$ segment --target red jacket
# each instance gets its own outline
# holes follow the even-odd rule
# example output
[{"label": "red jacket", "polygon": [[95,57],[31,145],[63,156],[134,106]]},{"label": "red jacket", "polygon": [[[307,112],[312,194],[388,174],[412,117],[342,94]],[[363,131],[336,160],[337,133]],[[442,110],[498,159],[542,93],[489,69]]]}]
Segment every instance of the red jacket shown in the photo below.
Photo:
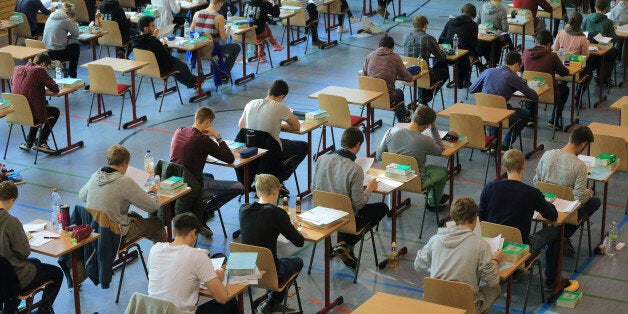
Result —
[{"label": "red jacket", "polygon": [[[570,70],[565,67],[556,53],[554,53],[548,48],[541,46],[537,46],[531,49],[527,49],[523,52],[522,59],[523,69],[526,71],[532,71],[548,73],[554,77],[555,73],[561,76],[567,76]],[[555,99],[559,99],[557,84],[557,82],[554,78],[553,83],[555,95]]]},{"label": "red jacket", "polygon": [[47,102],[45,92],[45,88],[48,88],[51,92],[55,93],[59,92],[59,88],[55,81],[49,76],[45,68],[30,62],[24,65],[15,67],[12,78],[12,93],[17,94],[24,95],[28,100],[33,116],[36,123],[40,123],[47,120],[47,109],[46,111]]},{"label": "red jacket", "polygon": [[[534,20],[534,23],[535,29],[538,23],[537,16],[538,5],[544,10],[548,12],[552,12],[552,7],[547,0],[513,0],[513,8],[521,8],[530,9],[531,13]],[[559,16],[554,18],[560,18]]]}]

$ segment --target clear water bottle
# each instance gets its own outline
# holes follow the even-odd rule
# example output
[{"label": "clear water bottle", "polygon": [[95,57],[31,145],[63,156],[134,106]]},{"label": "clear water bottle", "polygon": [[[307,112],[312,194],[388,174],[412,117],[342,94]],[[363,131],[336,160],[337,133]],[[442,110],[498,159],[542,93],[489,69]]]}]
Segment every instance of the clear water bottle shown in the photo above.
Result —
[{"label": "clear water bottle", "polygon": [[457,55],[459,51],[459,38],[457,34],[454,34],[454,36],[452,42],[452,47],[454,51],[455,54]]},{"label": "clear water bottle", "polygon": [[147,150],[145,155],[144,158],[144,164],[145,170],[152,178],[154,175],[154,160],[153,155],[152,155],[150,150]]},{"label": "clear water bottle", "polygon": [[61,213],[60,209],[62,204],[62,200],[58,192],[57,188],[53,188],[52,190],[51,199],[51,221],[53,229],[59,229],[61,225]]},{"label": "clear water bottle", "polygon": [[614,258],[616,255],[616,247],[618,240],[618,235],[617,222],[612,222],[608,232],[608,244],[607,253],[606,253],[609,257]]},{"label": "clear water bottle", "polygon": [[231,8],[229,4],[227,4],[227,25],[231,25],[230,24],[232,20],[232,15]]},{"label": "clear water bottle", "polygon": [[55,80],[61,80],[63,77],[63,72],[59,61],[56,61],[55,64]]},{"label": "clear water bottle", "polygon": [[558,52],[559,57],[561,61],[561,63],[563,63],[564,65],[565,59],[565,52],[563,48],[560,48]]},{"label": "clear water bottle", "polygon": [[184,37],[185,39],[189,39],[190,37],[190,24],[187,19],[184,24]]},{"label": "clear water bottle", "polygon": [[392,242],[392,246],[391,250],[389,254],[388,265],[392,268],[397,267],[398,265],[398,253],[396,247],[396,242]]}]

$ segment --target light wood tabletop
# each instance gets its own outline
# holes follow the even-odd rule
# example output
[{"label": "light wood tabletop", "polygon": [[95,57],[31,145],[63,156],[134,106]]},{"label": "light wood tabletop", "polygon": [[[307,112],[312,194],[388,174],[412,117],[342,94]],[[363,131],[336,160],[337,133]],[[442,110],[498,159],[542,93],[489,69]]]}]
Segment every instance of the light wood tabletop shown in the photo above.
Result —
[{"label": "light wood tabletop", "polygon": [[177,37],[172,41],[167,41],[166,44],[170,48],[186,51],[194,51],[209,45],[213,44],[213,40],[209,37],[205,39],[201,39],[197,42],[193,43],[188,43],[189,40],[185,40],[185,39],[181,37]]},{"label": "light wood tabletop", "polygon": [[41,219],[37,219],[29,223],[37,224],[46,223],[45,230],[52,232],[59,233],[60,237],[42,245],[37,247],[30,246],[32,251],[37,253],[55,258],[65,255],[89,243],[94,241],[100,237],[100,234],[94,232],[87,238],[77,243],[73,243],[71,240],[71,235],[67,232],[61,232],[58,230],[52,230],[49,222]]},{"label": "light wood tabletop", "polygon": [[78,35],[80,36],[74,37],[70,37],[70,38],[78,40],[82,42],[87,42],[101,37],[109,33],[108,31],[101,31],[97,33],[95,33],[83,32]]},{"label": "light wood tabletop", "polygon": [[569,82],[573,80],[574,75],[576,75],[582,71],[583,69],[584,71],[584,67],[578,66],[573,66],[569,65],[571,66],[566,66],[569,71],[569,74],[566,76],[559,76],[557,73],[555,76],[556,80],[561,81],[567,81]]},{"label": "light wood tabletop", "polygon": [[457,54],[452,55],[448,55],[446,56],[446,60],[452,62],[450,61],[455,61],[461,58],[462,57],[467,55],[469,51],[464,49],[459,49]]},{"label": "light wood tabletop", "polygon": [[49,91],[51,90],[46,89],[46,95],[48,96],[57,97],[64,96],[80,89],[84,89],[85,84],[86,83],[82,82],[80,84],[70,87],[60,87],[60,91],[57,93],[53,93]]},{"label": "light wood tabletop", "polygon": [[518,260],[515,262],[507,262],[513,265],[510,266],[510,267],[498,270],[498,274],[500,278],[501,282],[509,278],[519,267],[525,263],[527,259],[531,256],[531,253],[527,253]]},{"label": "light wood tabletop", "polygon": [[556,220],[552,221],[544,218],[537,212],[534,213],[533,220],[546,224],[559,226],[564,224],[579,225],[578,218],[578,208],[576,208],[570,213],[558,212],[558,216]]},{"label": "light wood tabletop", "polygon": [[[148,179],[149,175],[146,171],[132,166],[129,166],[125,174],[127,176],[134,180],[140,187],[144,188],[145,184]],[[191,192],[191,188],[187,186],[187,188],[174,195],[167,195],[159,194],[160,199],[160,203],[162,207],[175,201],[179,198]],[[160,178],[164,180],[168,178]]]},{"label": "light wood tabletop", "polygon": [[596,44],[591,44],[588,46],[597,48],[597,50],[590,50],[590,55],[598,56],[602,56],[607,54],[610,50],[611,47],[603,48]]},{"label": "light wood tabletop", "polygon": [[610,106],[609,109],[617,110],[621,110],[623,105],[624,105],[628,104],[628,96],[622,96],[622,97]]},{"label": "light wood tabletop", "polygon": [[209,155],[206,160],[206,163],[237,169],[259,158],[267,153],[269,151],[266,149],[258,148],[258,152],[257,155],[247,158],[240,158],[239,151],[233,152],[235,159],[233,163],[229,164],[223,162],[214,158]]},{"label": "light wood tabletop", "polygon": [[486,34],[478,33],[478,37],[476,38],[480,41],[485,42],[491,42],[499,38],[499,36],[490,34]]},{"label": "light wood tabletop", "polygon": [[597,122],[593,122],[588,125],[594,135],[595,134],[613,136],[623,138],[626,143],[628,143],[628,127],[615,125],[607,124]]},{"label": "light wood tabletop", "polygon": [[457,103],[442,111],[438,112],[438,116],[445,117],[449,117],[453,113],[459,113],[480,116],[482,119],[485,125],[494,126],[498,126],[500,122],[502,122],[513,114],[514,114],[514,110],[494,108],[462,103]]},{"label": "light wood tabletop", "polygon": [[381,292],[377,292],[370,298],[353,311],[354,314],[370,314],[375,313],[398,314],[403,314],[412,312],[419,313],[446,314],[462,314],[466,313],[466,310],[456,308],[428,302],[420,300],[399,296]]},{"label": "light wood tabletop", "polygon": [[366,105],[379,97],[384,94],[381,92],[364,90],[360,89],[343,87],[335,86],[329,86],[325,88],[314,93],[309,95],[308,98],[317,99],[319,94],[326,94],[338,96],[345,97],[349,104]]},{"label": "light wood tabletop", "polygon": [[3,19],[4,20],[0,20],[0,29],[1,31],[5,31],[16,27],[20,24],[18,23],[14,23],[9,20]]},{"label": "light wood tabletop", "polygon": [[284,125],[285,126],[287,127],[287,123],[283,122],[282,123],[282,132],[290,133],[294,134],[303,135],[313,131],[314,130],[320,127],[326,123],[325,121],[320,121],[315,123],[309,122],[304,121],[306,120],[299,120],[300,124],[300,129],[297,131],[284,129]]},{"label": "light wood tabletop", "polygon": [[19,60],[27,60],[32,58],[36,56],[37,54],[42,53],[47,51],[46,49],[27,47],[23,46],[9,45],[0,48],[0,52],[5,52],[11,54],[14,59]]},{"label": "light wood tabletop", "polygon": [[306,241],[316,243],[322,240],[327,237],[331,234],[336,231],[349,222],[349,219],[341,219],[341,221],[332,226],[328,228],[322,229],[324,228],[318,228],[311,226],[306,223],[302,223],[300,217],[298,217],[297,220],[301,225],[301,229],[300,232],[303,236]]},{"label": "light wood tabletop", "polygon": [[91,64],[107,65],[112,67],[113,71],[120,73],[126,73],[130,72],[135,71],[149,64],[148,62],[124,59],[106,57],[81,65],[82,68],[87,68]]}]

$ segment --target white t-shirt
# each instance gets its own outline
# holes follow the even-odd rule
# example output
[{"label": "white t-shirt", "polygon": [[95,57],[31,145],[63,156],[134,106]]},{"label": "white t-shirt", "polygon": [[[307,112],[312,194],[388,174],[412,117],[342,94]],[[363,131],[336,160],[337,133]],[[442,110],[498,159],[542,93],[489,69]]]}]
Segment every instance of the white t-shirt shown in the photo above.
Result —
[{"label": "white t-shirt", "polygon": [[208,255],[208,250],[195,248],[185,245],[174,246],[169,243],[156,243],[151,249],[148,262],[149,264],[149,275],[148,294],[153,297],[172,302],[180,309],[186,313],[195,313],[199,295],[200,284],[205,283],[217,277],[214,269]]},{"label": "white t-shirt", "polygon": [[287,121],[292,114],[292,112],[288,106],[283,103],[272,100],[260,99],[256,99],[251,101],[245,106],[243,114],[246,121],[246,128],[251,129],[268,132],[272,137],[276,139],[280,147],[282,147],[279,135],[281,131],[281,125],[283,121]]}]

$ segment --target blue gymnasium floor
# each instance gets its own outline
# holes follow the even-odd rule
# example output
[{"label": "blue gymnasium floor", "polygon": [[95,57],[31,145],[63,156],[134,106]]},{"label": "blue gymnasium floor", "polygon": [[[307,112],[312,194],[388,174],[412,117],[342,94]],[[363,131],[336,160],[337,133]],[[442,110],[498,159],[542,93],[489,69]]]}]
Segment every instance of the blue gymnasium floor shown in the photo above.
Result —
[{"label": "blue gymnasium floor", "polygon": [[[250,100],[264,97],[267,89],[275,79],[287,80],[291,90],[285,102],[295,110],[309,110],[317,108],[317,103],[306,96],[329,85],[357,87],[357,73],[361,68],[365,56],[376,47],[381,35],[363,38],[354,38],[345,33],[338,47],[322,50],[309,47],[307,55],[303,55],[304,45],[294,46],[292,51],[300,60],[288,66],[278,67],[278,61],[285,58],[285,51],[272,53],[275,69],[270,69],[269,63],[260,65],[260,72],[253,81],[238,86],[226,85],[199,103],[179,105],[176,95],[166,96],[162,113],[158,112],[158,102],[150,95],[148,82],[144,81],[138,100],[138,114],[148,116],[148,122],[127,130],[117,130],[119,99],[105,99],[114,116],[85,127],[92,94],[80,91],[71,95],[71,122],[73,140],[84,140],[86,146],[58,157],[41,155],[37,165],[33,165],[34,152],[27,153],[17,147],[22,142],[20,131],[14,130],[5,163],[23,175],[26,184],[20,185],[20,198],[11,213],[25,222],[49,217],[49,195],[51,187],[58,187],[65,203],[79,204],[78,191],[96,169],[104,165],[106,148],[113,143],[121,143],[131,151],[133,166],[142,168],[142,157],[146,149],[151,149],[156,158],[168,159],[170,138],[177,127],[191,125],[194,112],[200,105],[208,105],[218,113],[214,127],[227,139],[233,139],[238,130],[237,123],[244,105]],[[398,247],[407,246],[409,254],[402,256],[399,268],[380,271],[375,266],[370,244],[365,245],[362,265],[357,284],[352,283],[353,273],[337,260],[331,262],[331,296],[344,296],[344,303],[331,312],[348,313],[378,290],[422,300],[422,279],[427,273],[418,273],[413,269],[412,262],[416,253],[436,231],[433,213],[427,213],[424,239],[418,239],[423,200],[420,196],[410,195],[413,206],[398,219]],[[626,253],[622,251],[614,261],[602,256],[588,258],[583,248],[580,268],[574,273],[575,258],[564,258],[564,275],[578,279],[584,294],[582,302],[573,310],[541,304],[537,277],[533,276],[527,312],[558,313],[628,313],[628,277],[623,269],[628,262]],[[119,272],[114,275],[112,288],[104,290],[87,281],[81,286],[82,313],[122,313],[134,291],[146,293],[147,284],[140,263],[131,264],[124,281],[119,305],[114,303]],[[464,1],[459,0],[437,1],[403,1],[401,10],[411,15],[405,23],[385,22],[378,16],[373,17],[373,22],[392,36],[400,44],[404,34],[411,29],[411,17],[423,13],[430,21],[428,32],[437,38],[449,15],[457,15]],[[487,155],[476,153],[474,161],[469,161],[469,149],[461,152],[462,173],[455,177],[455,195],[469,195],[479,201]],[[299,281],[305,313],[320,310],[324,294],[322,249],[318,248],[311,275],[301,274]],[[235,199],[222,209],[229,238],[224,240],[218,220],[209,221],[209,226],[216,232],[212,240],[200,236],[198,245],[214,252],[226,252],[231,241],[231,233],[238,229],[237,210],[240,204]],[[623,227],[627,218],[623,215],[628,186],[628,175],[617,172],[610,181],[609,188],[607,224],[617,220]],[[606,109],[627,92],[626,88],[614,87],[608,95],[609,100],[596,109],[585,109],[581,115],[581,124],[595,121],[613,124],[618,124],[618,112]],[[560,148],[567,140],[569,134],[558,132],[552,141],[550,129],[545,127],[549,112],[540,110],[539,140],[547,149]],[[379,260],[383,259],[389,249],[391,225],[390,219],[384,218],[375,237]],[[308,243],[301,249],[289,244],[280,244],[279,256],[296,255],[308,261],[313,245]],[[527,275],[513,286],[512,312],[521,313]],[[72,295],[63,287],[55,304],[57,313],[73,313]],[[385,128],[376,131],[372,142],[376,147],[391,121],[392,113],[377,111],[376,116],[384,119]],[[219,178],[236,180],[232,169],[209,166],[204,169]],[[524,180],[529,183],[541,154],[535,154],[528,162]],[[61,147],[65,144],[65,124],[63,115],[54,131]],[[601,210],[593,216],[592,238],[595,243],[600,231]],[[505,284],[502,293],[490,313],[505,312]],[[532,128],[523,130],[524,150],[529,150],[532,144]],[[4,147],[9,126],[0,122],[0,145]],[[82,46],[80,65],[91,60],[91,53],[86,46]],[[297,169],[302,188],[305,184],[307,167],[305,163]],[[360,17],[361,1],[349,1],[354,13]],[[445,106],[453,104],[453,90],[445,90]],[[448,129],[448,121],[439,117],[437,123],[440,129]],[[445,159],[430,156],[428,162],[445,165]],[[148,240],[140,243],[147,257],[151,244]],[[62,99],[52,99],[51,104],[63,110]],[[281,26],[273,26],[274,35],[281,40]],[[238,78],[242,67],[239,63],[234,67],[233,76]],[[183,99],[191,97],[194,91],[183,88]],[[297,191],[291,178],[285,182],[291,191]],[[131,118],[128,100],[123,120]],[[87,80],[86,69],[79,69],[79,77]],[[130,82],[129,75],[118,77],[118,82]],[[50,258],[32,254],[46,262],[57,263]],[[320,131],[315,131],[313,146],[317,145]],[[289,304],[296,307],[296,298],[290,297]],[[465,90],[459,94],[459,100],[465,101]],[[309,208],[312,202],[308,199],[303,207]],[[212,83],[206,82],[205,87],[214,89]],[[528,37],[527,47],[533,46],[532,40]],[[289,138],[306,139],[291,135],[282,135]],[[597,87],[592,86],[593,95],[597,95]],[[357,107],[351,107],[353,113],[359,114]],[[626,235],[620,235],[620,240],[626,242]],[[474,103],[472,95],[466,102]],[[245,312],[251,311],[245,302]],[[598,196],[603,189],[598,185]],[[332,39],[338,34],[332,30]],[[371,201],[380,201],[375,195]],[[441,106],[437,98],[436,109]],[[257,288],[255,295],[263,293]],[[478,7],[482,2],[473,1]],[[401,54],[401,46],[395,49]],[[360,25],[355,23],[354,32]]]}]

